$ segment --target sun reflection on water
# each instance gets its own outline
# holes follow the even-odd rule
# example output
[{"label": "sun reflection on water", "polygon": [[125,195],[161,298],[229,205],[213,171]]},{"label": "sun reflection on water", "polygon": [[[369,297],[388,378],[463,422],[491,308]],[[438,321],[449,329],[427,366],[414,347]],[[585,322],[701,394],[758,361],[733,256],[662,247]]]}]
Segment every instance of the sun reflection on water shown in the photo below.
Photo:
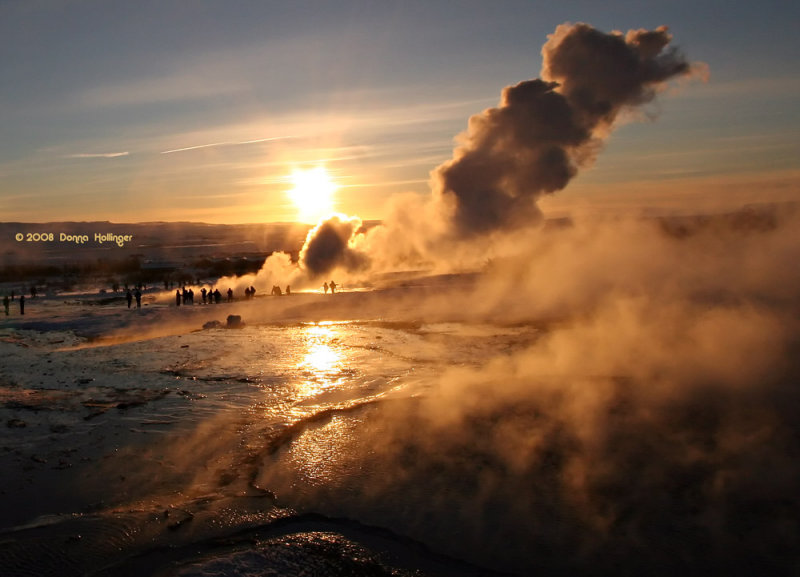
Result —
[{"label": "sun reflection on water", "polygon": [[[296,335],[298,347],[295,365],[300,376],[295,382],[294,403],[291,412],[296,419],[305,419],[320,410],[348,405],[349,396],[348,389],[352,387],[357,371],[352,365],[356,362],[355,351],[352,347],[353,336],[351,323],[328,321],[301,325]],[[315,486],[330,482],[341,474],[341,463],[346,462],[347,447],[351,443],[356,424],[352,418],[334,414],[319,423],[314,422],[293,442],[289,450],[290,457],[298,472],[309,486]]]},{"label": "sun reflection on water", "polygon": [[298,382],[298,394],[303,398],[309,398],[336,387],[341,381],[343,376],[342,372],[345,367],[343,361],[343,355],[339,341],[340,334],[335,324],[322,322],[303,326],[302,331],[302,337],[306,351],[297,367],[306,380]]}]

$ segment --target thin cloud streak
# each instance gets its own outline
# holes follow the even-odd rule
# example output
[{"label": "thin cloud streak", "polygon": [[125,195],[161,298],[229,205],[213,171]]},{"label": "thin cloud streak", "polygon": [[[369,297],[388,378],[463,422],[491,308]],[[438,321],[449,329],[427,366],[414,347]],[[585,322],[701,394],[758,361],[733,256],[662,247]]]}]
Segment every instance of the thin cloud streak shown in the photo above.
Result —
[{"label": "thin cloud streak", "polygon": [[227,141],[204,144],[162,151],[160,154],[170,154],[180,152],[190,151],[199,149],[226,146],[237,146],[284,140],[298,138],[295,136],[281,136],[243,141]]},{"label": "thin cloud streak", "polygon": [[130,154],[127,150],[122,152],[96,153],[83,153],[69,154],[64,156],[64,158],[79,159],[106,158],[115,158],[129,156]]}]

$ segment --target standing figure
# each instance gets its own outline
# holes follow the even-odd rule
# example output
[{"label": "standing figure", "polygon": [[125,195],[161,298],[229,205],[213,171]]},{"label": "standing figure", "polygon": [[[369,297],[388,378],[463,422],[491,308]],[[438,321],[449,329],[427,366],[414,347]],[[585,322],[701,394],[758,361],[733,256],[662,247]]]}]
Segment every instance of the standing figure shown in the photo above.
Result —
[{"label": "standing figure", "polygon": [[176,302],[176,306],[180,306],[181,304],[182,296],[180,290],[181,289],[176,289],[176,294],[175,298]]},{"label": "standing figure", "polygon": [[324,293],[327,294],[329,287],[327,282],[325,282],[323,286],[324,290]]},{"label": "standing figure", "polygon": [[207,303],[207,291],[205,287],[204,286],[201,290],[202,303],[205,304]]},{"label": "standing figure", "polygon": [[135,295],[137,309],[141,308],[141,301],[142,295],[141,290],[137,287],[134,293],[134,297]]},{"label": "standing figure", "polygon": [[337,285],[336,284],[332,279],[329,284],[331,292],[331,294],[334,294]]},{"label": "standing figure", "polygon": [[25,299],[25,298],[24,294],[22,294],[19,299],[20,313],[22,315],[24,315]]},{"label": "standing figure", "polygon": [[133,296],[129,288],[128,290],[127,288],[126,292],[127,308],[130,309],[132,304]]},{"label": "standing figure", "polygon": [[232,302],[233,300],[233,291],[230,287],[227,292],[227,302]]},{"label": "standing figure", "polygon": [[3,304],[5,312],[5,315],[8,316],[9,314],[9,299],[8,295],[5,295],[3,299]]}]

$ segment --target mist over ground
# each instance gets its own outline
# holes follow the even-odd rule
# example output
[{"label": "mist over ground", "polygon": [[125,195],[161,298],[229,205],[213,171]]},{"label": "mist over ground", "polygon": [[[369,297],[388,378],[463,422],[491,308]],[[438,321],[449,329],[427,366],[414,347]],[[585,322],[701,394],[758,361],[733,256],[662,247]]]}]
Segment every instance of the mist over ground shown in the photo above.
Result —
[{"label": "mist over ground", "polygon": [[[332,242],[310,233],[300,268],[312,278],[331,273],[361,281],[393,267],[426,267],[433,272],[480,270],[474,284],[437,296],[418,291],[381,304],[384,316],[422,322],[527,323],[541,328],[536,342],[478,362],[448,369],[415,400],[376,408],[342,451],[360,463],[330,485],[303,487],[299,501],[335,513],[355,509],[375,523],[386,519],[386,503],[401,497],[420,506],[393,512],[403,529],[447,549],[454,540],[478,562],[515,571],[544,570],[584,574],[794,573],[800,542],[798,391],[798,310],[800,291],[798,212],[795,205],[752,208],[736,214],[694,219],[579,218],[557,230],[542,228],[537,198],[564,188],[581,167],[589,165],[620,116],[651,101],[667,80],[702,71],[670,47],[666,28],[609,35],[580,24],[559,26],[543,49],[542,77],[504,89],[500,105],[473,117],[451,160],[433,171],[431,199],[398,199],[389,218],[366,234],[340,234],[345,219],[321,226]],[[265,484],[295,495],[303,481],[288,455],[264,472]]]},{"label": "mist over ground", "polygon": [[[800,471],[798,413],[800,279],[796,267],[786,266],[800,258],[797,212],[770,213],[768,227],[744,228],[720,217],[678,237],[659,221],[576,222],[574,227],[528,237],[528,251],[492,263],[469,287],[427,300],[421,293],[385,303],[384,314],[422,322],[464,321],[540,327],[534,343],[510,346],[507,353],[447,369],[414,400],[375,408],[339,452],[349,455],[349,468],[329,485],[305,487],[300,498],[307,506],[340,514],[355,509],[375,523],[400,516],[403,529],[447,550],[453,543],[474,553],[473,560],[514,571],[540,569],[567,570],[574,574],[703,574],[709,572],[790,574],[797,567]],[[304,479],[287,458],[267,467],[264,480],[280,494],[296,495]],[[386,514],[386,503],[401,498],[419,506]],[[362,306],[360,314],[378,313]]]}]

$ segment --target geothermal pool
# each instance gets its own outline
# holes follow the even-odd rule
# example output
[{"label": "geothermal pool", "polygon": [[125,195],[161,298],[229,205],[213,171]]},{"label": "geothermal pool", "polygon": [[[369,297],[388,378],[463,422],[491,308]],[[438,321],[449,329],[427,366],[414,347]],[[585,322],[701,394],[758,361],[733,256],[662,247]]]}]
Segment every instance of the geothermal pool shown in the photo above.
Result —
[{"label": "geothermal pool", "polygon": [[[143,310],[127,310],[123,303],[91,304],[92,297],[38,299],[23,318],[1,319],[0,346],[1,491],[0,573],[4,575],[378,575],[605,574],[636,571],[648,574],[703,574],[723,568],[736,575],[756,567],[781,574],[797,559],[796,385],[791,364],[772,370],[788,350],[768,312],[709,307],[713,314],[663,317],[634,298],[584,315],[487,321],[470,280],[449,278],[447,282],[332,295],[302,294],[211,306],[169,307],[169,295],[146,294]],[[200,329],[210,319],[224,320],[228,312],[242,315],[244,329]],[[764,360],[749,372],[729,367],[745,350]],[[688,335],[695,340],[691,348],[677,346]],[[722,341],[725,354],[715,360],[713,352]],[[739,326],[748,326],[748,337],[733,334]]]}]

